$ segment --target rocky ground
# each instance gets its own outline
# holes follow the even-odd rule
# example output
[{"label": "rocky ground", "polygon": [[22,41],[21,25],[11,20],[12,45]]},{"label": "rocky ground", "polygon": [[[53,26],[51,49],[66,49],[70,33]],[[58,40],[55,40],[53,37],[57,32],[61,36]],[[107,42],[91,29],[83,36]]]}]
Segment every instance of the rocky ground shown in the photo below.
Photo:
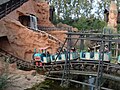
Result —
[{"label": "rocky ground", "polygon": [[[8,64],[8,71],[7,71],[10,78],[9,82],[10,80],[10,82],[5,90],[23,90],[29,88],[30,88],[35,85],[44,81],[45,77],[44,75],[41,75],[37,73],[36,72],[35,70],[27,71],[23,71],[16,68],[16,64],[15,63],[13,64]],[[0,70],[3,70],[3,66],[6,66],[3,64],[4,62],[1,63],[1,60],[0,62]]]},{"label": "rocky ground", "polygon": [[31,88],[33,85],[43,82],[45,77],[42,75],[36,74],[35,76],[31,74],[33,73],[28,71],[29,72],[19,71],[21,70],[17,71],[20,73],[16,74],[18,73],[14,74],[10,74],[13,76],[16,76],[14,77],[13,78],[12,83],[13,84],[9,86],[5,89],[8,90],[23,90],[29,88]]}]

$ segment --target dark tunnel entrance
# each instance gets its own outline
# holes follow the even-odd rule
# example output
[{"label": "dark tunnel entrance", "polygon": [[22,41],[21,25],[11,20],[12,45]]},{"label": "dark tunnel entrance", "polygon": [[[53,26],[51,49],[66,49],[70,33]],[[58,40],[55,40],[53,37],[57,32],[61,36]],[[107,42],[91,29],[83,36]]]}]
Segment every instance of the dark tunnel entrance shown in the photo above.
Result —
[{"label": "dark tunnel entrance", "polygon": [[30,16],[25,16],[24,14],[23,16],[19,16],[19,20],[21,23],[23,25],[29,28],[30,26]]},{"label": "dark tunnel entrance", "polygon": [[25,15],[19,16],[19,20],[21,23],[23,25],[30,29],[37,30],[38,30],[38,24],[37,26],[38,18],[34,15],[31,14],[27,16]]},{"label": "dark tunnel entrance", "polygon": [[1,37],[0,38],[0,48],[6,51],[11,52],[12,52],[12,49],[8,39],[7,36],[3,36]]}]

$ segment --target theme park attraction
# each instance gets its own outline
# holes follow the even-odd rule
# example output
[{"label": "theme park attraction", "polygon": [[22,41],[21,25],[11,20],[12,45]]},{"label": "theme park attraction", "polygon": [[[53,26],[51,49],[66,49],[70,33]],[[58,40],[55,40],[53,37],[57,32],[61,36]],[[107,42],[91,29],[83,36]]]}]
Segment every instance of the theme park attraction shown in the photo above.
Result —
[{"label": "theme park attraction", "polygon": [[[116,29],[117,23],[117,14],[118,16],[117,8],[114,1],[111,1],[111,3],[109,11],[109,19],[108,24],[102,31],[95,33],[94,31],[88,32],[70,32],[73,31],[69,29],[68,32],[67,34],[66,32],[67,37],[63,45],[57,54],[52,55],[43,59],[42,62],[45,63],[47,59],[48,61],[48,63],[51,64],[51,69],[49,71],[49,75],[54,74],[59,72],[60,74],[60,70],[64,69],[63,70],[62,78],[57,78],[47,77],[50,79],[61,80],[61,86],[66,87],[69,85],[69,82],[72,82],[86,85],[91,86],[95,88],[95,90],[102,90],[100,89],[108,90],[108,88],[102,87],[103,82],[102,82],[104,74],[107,70],[108,73],[108,68],[110,64],[110,67],[113,63],[112,62],[114,59],[116,67],[115,65],[115,67],[120,68],[119,63],[120,58],[119,53],[119,48],[120,34],[117,34],[117,27]],[[96,80],[95,85],[92,85],[85,83],[73,80],[70,79],[71,74],[75,73],[76,72],[72,70],[88,71],[88,67],[90,71],[92,70],[96,70]],[[87,47],[87,49],[85,49],[85,41],[90,41],[94,42],[94,43],[93,47]],[[75,49],[75,47],[74,47],[79,41],[80,43],[80,47]],[[62,64],[64,61],[65,65],[63,67]],[[80,38],[75,38],[74,36],[78,36]],[[66,46],[67,44],[67,46],[66,50],[63,48]],[[41,67],[41,64],[38,65],[37,63],[38,67]],[[72,43],[73,39],[75,43],[74,44]],[[118,78],[119,80],[119,76],[118,74]],[[42,65],[45,66],[45,65],[46,64]],[[112,71],[111,69],[110,73]],[[39,62],[41,63],[41,61]],[[51,63],[50,62],[51,60]]]},{"label": "theme park attraction", "polygon": [[[110,89],[102,86],[103,82],[102,81],[103,77],[117,81],[120,81],[120,59],[119,50],[120,34],[117,34],[117,28],[116,30],[117,21],[117,17],[118,11],[117,13],[117,8],[114,2],[112,1],[110,6],[108,24],[103,30],[95,32],[97,31],[81,32],[72,32],[72,28],[68,28],[68,32],[66,32],[66,36],[67,36],[64,42],[65,43],[62,43],[57,39],[49,34],[45,33],[47,32],[42,32],[43,36],[47,34],[49,36],[42,39],[48,38],[48,37],[54,41],[58,41],[57,42],[57,44],[61,44],[61,45],[57,52],[51,54],[52,50],[51,50],[56,44],[53,44],[53,47],[45,46],[48,44],[44,44],[42,47],[35,49],[37,48],[32,48],[33,51],[31,56],[32,60],[31,62],[23,59],[19,58],[13,54],[11,54],[3,49],[3,46],[0,50],[0,56],[4,58],[5,58],[5,62],[7,60],[11,63],[16,62],[19,69],[25,70],[40,69],[46,71],[47,76],[46,78],[58,80],[61,80],[61,86],[69,86],[69,83],[72,82],[94,87],[97,90],[103,89],[106,90]],[[36,23],[36,19],[34,15],[27,16],[21,15],[19,19],[23,25],[25,25],[28,29],[35,30],[35,31],[40,33],[39,27],[35,24],[36,25],[31,24]],[[71,75],[72,74],[85,74],[89,75],[94,76],[96,77],[94,86],[88,83],[84,83],[79,81],[72,80]],[[13,6],[10,10],[8,7],[6,13],[2,12],[1,17],[2,18],[8,14],[9,14],[11,9],[14,8],[14,9],[18,7],[27,1],[28,0],[23,0],[23,2],[14,2],[19,4],[15,7]],[[86,48],[85,41],[94,42],[94,45]],[[55,78],[51,76],[55,73],[62,73],[62,74],[61,78]],[[31,22],[32,23],[26,23],[23,19],[25,19]],[[77,43],[78,45],[79,43],[79,47],[75,47]],[[76,36],[80,38],[76,38],[73,36]],[[72,40],[73,41],[75,42],[73,44]]]}]

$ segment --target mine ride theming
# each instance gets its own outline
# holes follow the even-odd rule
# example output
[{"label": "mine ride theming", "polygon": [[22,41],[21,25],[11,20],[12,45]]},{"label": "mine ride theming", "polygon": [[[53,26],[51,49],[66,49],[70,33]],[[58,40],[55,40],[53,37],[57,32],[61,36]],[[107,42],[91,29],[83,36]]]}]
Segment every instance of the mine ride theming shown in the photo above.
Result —
[{"label": "mine ride theming", "polygon": [[[113,58],[113,54],[112,56],[114,50],[116,50],[115,48],[113,51],[113,48],[118,41],[119,43],[119,35],[110,34],[96,33],[86,33],[76,32],[78,33],[74,32],[68,32],[70,35],[70,33],[74,33],[74,35],[78,35],[78,34],[82,36],[79,38],[73,38],[68,36],[66,39],[68,40],[70,39],[74,39],[81,40],[81,42],[80,46],[82,46],[82,48],[76,50],[73,46],[68,46],[67,45],[68,49],[63,49],[64,44],[61,48],[61,50],[60,50],[55,54],[50,54],[47,50],[47,48],[43,48],[38,51],[39,52],[35,51],[34,53],[33,58],[34,65],[39,66],[37,67],[41,67],[48,64],[65,63],[65,61],[69,59],[71,61],[69,62],[85,61],[85,60],[88,61],[95,63],[97,62],[97,64],[99,60],[104,62],[106,63],[110,63]],[[83,40],[88,40],[96,42],[94,43],[99,43],[92,47],[87,47],[86,51],[83,46],[84,42]],[[118,53],[118,56],[114,59],[116,59],[116,64],[120,64],[120,56]],[[117,38],[115,37],[116,35],[117,37]],[[98,37],[95,36],[100,36]],[[65,42],[66,44],[66,41]]]},{"label": "mine ride theming", "polygon": [[[61,86],[67,86],[70,81],[72,81],[70,78],[71,73],[75,74],[73,73],[75,72],[71,70],[86,71],[90,70],[97,71],[96,78],[95,86],[93,87],[98,88],[95,90],[99,90],[101,89],[97,89],[103,85],[100,83],[103,79],[103,72],[106,73],[104,72],[111,74],[117,73],[118,75],[119,76],[120,65],[116,65],[119,64],[120,64],[120,59],[119,46],[120,38],[119,40],[120,34],[104,33],[103,32],[99,33],[93,33],[87,32],[89,33],[81,32],[69,32],[65,34],[67,34],[67,37],[63,45],[59,51],[55,54],[52,55],[52,54],[48,56],[47,53],[44,52],[44,56],[45,55],[43,59],[41,59],[42,57],[40,52],[34,52],[37,53],[33,55],[33,57],[34,65],[39,68],[39,67],[43,67],[42,68],[49,71],[48,74],[48,78],[51,79],[57,80],[61,80]],[[53,72],[54,73],[58,73],[61,69],[62,71],[62,78],[53,78],[54,76]],[[93,46],[90,46],[86,48],[84,45],[86,40],[87,42],[88,40],[95,43]],[[73,80],[74,83],[79,83],[81,84],[91,86],[86,83],[81,82],[79,81],[75,81]],[[75,47],[78,41],[80,41],[79,46],[79,48],[75,49]],[[104,88],[103,86],[104,90],[108,90],[108,88]],[[112,61],[116,61],[113,65]],[[66,47],[68,49],[64,50],[66,49],[62,49]],[[119,77],[116,79],[119,81]],[[75,35],[79,37],[74,37]],[[72,40],[77,40],[73,42]],[[38,61],[38,57],[39,55],[39,59]],[[87,72],[83,72],[84,74]],[[53,73],[53,77],[51,76]],[[61,64],[62,62],[64,64]],[[58,64],[59,62],[60,64]],[[109,33],[109,30],[108,31]],[[112,69],[113,68],[115,69]],[[113,73],[110,73],[111,72]]]},{"label": "mine ride theming", "polygon": [[[34,59],[33,57],[34,61],[34,64],[37,66],[41,66],[46,64],[61,63],[65,62],[66,58],[69,58],[69,54],[70,56],[70,60],[72,61],[76,61],[77,59],[91,61],[99,61],[100,57],[101,54],[98,52],[86,52],[83,51],[79,52],[69,52],[68,55],[66,51],[66,53],[62,52],[58,55],[58,54],[51,55],[46,53],[41,53],[39,52],[34,54]],[[104,53],[104,60],[102,61],[106,62],[110,62],[111,58],[111,54],[109,51],[108,53]],[[120,57],[119,55],[118,62],[119,64],[120,62]]]}]

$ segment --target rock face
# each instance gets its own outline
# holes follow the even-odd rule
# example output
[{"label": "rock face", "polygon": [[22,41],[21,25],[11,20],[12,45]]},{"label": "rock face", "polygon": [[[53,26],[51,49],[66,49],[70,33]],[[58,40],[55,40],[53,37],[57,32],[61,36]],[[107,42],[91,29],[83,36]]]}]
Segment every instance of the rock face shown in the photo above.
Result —
[{"label": "rock face", "polygon": [[111,1],[110,7],[109,10],[109,14],[108,19],[109,17],[108,21],[109,19],[108,24],[107,26],[111,28],[112,30],[113,28],[113,33],[117,33],[117,18],[118,14],[117,5],[116,6],[115,1]]},{"label": "rock face", "polygon": [[13,79],[12,85],[7,87],[7,88],[3,90],[25,90],[29,88],[31,88],[35,85],[37,85],[42,82],[44,81],[45,77],[45,76],[37,74],[36,76],[32,76],[30,72],[26,71],[19,71],[17,75],[17,73],[9,75],[11,76],[15,76],[13,77],[18,79],[13,80],[15,79]]},{"label": "rock face", "polygon": [[5,88],[3,89],[6,90],[22,90],[26,89],[31,88],[35,85],[36,85],[44,81],[45,80],[45,76],[37,73],[35,70],[27,71],[18,70],[16,67],[17,67],[16,64],[17,63],[9,64],[7,63],[2,60],[2,58],[0,58],[0,77],[2,77],[2,75],[6,75],[6,73],[8,77],[9,77],[7,85],[9,85]]},{"label": "rock face", "polygon": [[54,36],[58,38],[60,41],[64,42],[65,38],[67,37],[65,33],[67,33],[67,31],[62,31],[64,30],[59,31],[58,30],[54,31],[49,31],[47,32]]},{"label": "rock face", "polygon": [[21,24],[21,22],[19,20],[19,16],[27,16],[31,14],[31,15],[35,15],[38,19],[38,24],[42,26],[54,26],[49,20],[49,4],[48,6],[47,2],[40,2],[40,0],[29,0],[29,1],[25,3],[20,7],[9,14],[5,17],[1,19],[0,24],[1,29],[0,30],[0,36],[4,36],[0,41],[0,48],[4,49],[5,50],[10,53],[14,54],[14,55],[26,60],[31,60],[32,58],[31,59],[34,49],[34,48],[38,49],[42,47],[50,46],[52,49],[53,54],[56,51],[59,45],[57,41],[54,40],[49,38],[47,33],[43,33],[43,31],[40,31],[39,33],[32,30],[31,30],[25,26]]},{"label": "rock face", "polygon": [[[49,21],[49,6],[47,2],[45,3],[45,2],[36,3],[34,4],[34,7],[36,7],[35,9],[36,15],[40,19],[38,20],[38,25],[40,25],[40,26],[52,27],[52,26],[55,26],[53,24],[51,24],[51,22]],[[36,6],[37,6],[37,7]]]}]

